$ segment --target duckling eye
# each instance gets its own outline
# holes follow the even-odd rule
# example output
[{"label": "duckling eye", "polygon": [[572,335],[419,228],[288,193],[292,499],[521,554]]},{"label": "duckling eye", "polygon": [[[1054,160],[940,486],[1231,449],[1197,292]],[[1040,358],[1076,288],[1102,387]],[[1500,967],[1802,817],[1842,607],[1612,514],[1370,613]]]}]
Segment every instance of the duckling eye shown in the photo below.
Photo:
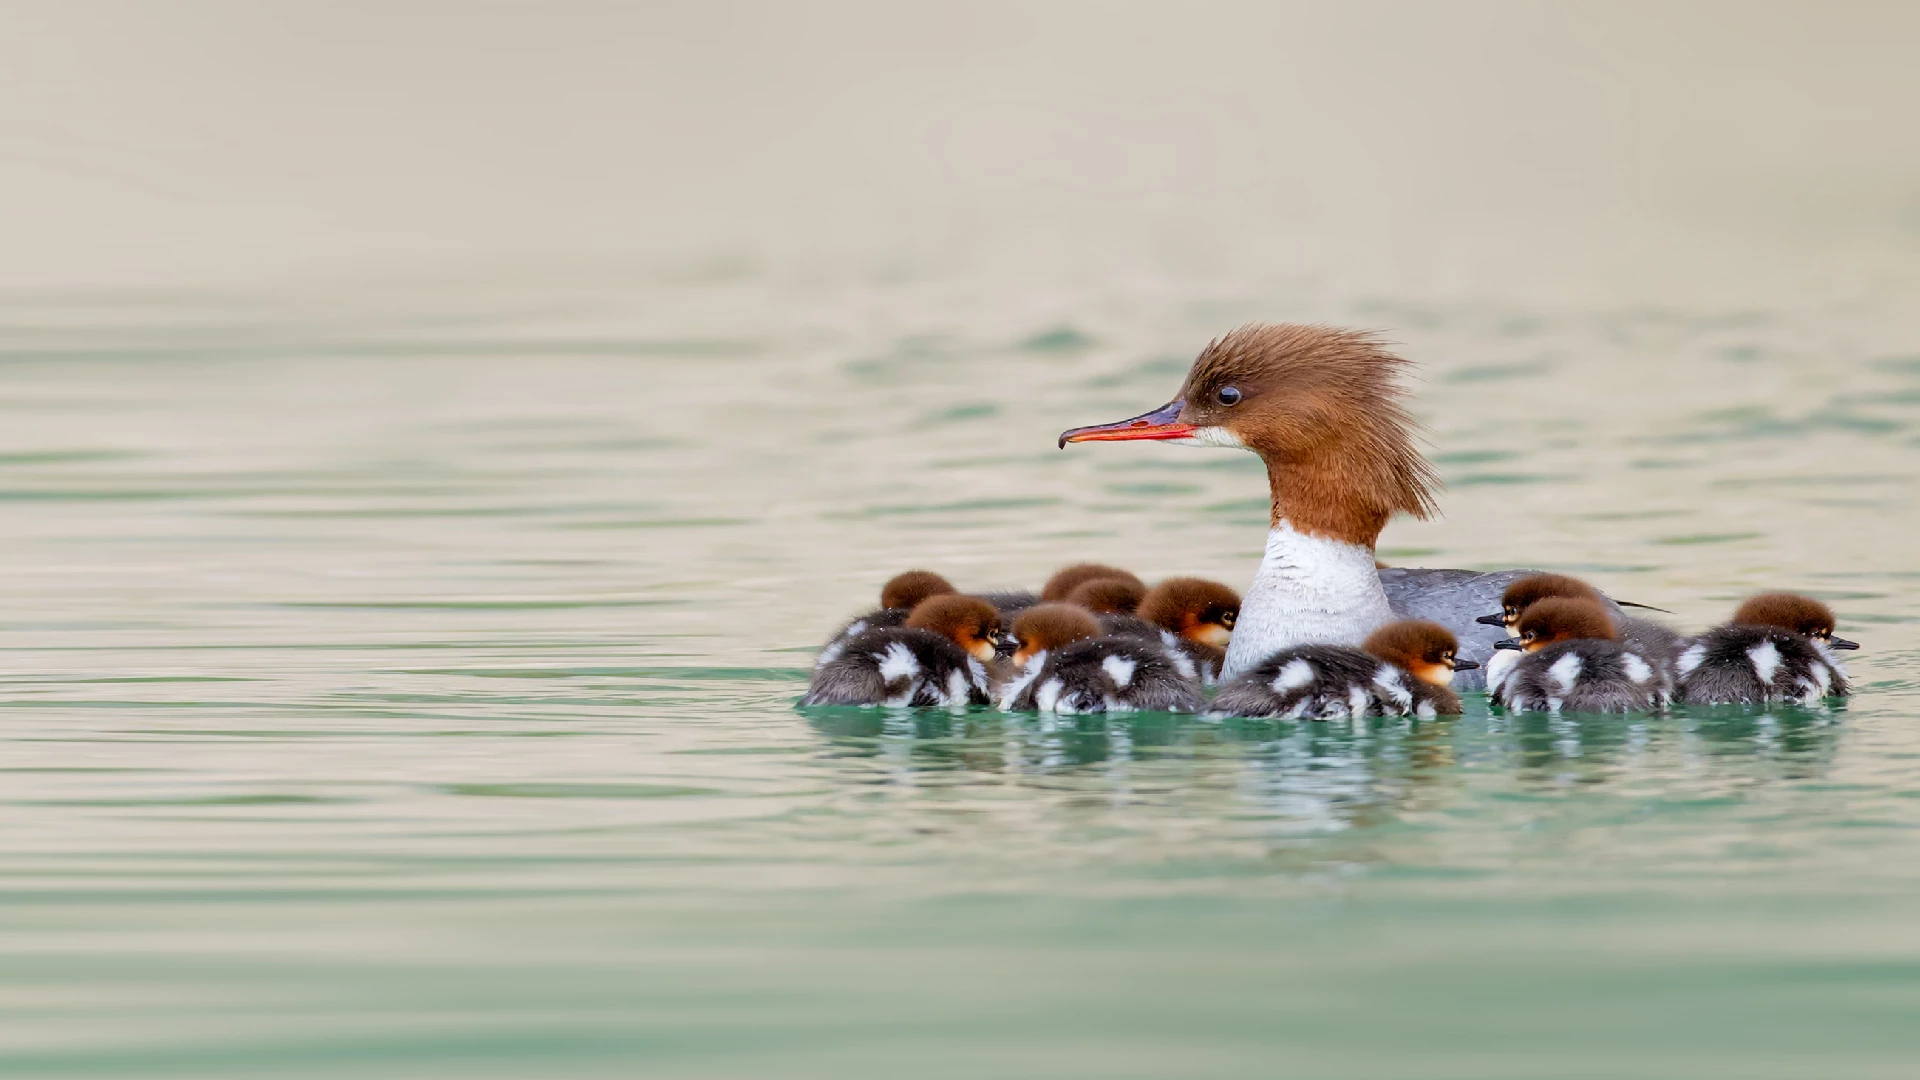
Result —
[{"label": "duckling eye", "polygon": [[1240,402],[1243,395],[1237,388],[1230,386],[1225,386],[1216,391],[1216,398],[1221,405],[1230,407]]},{"label": "duckling eye", "polygon": [[1233,629],[1238,615],[1232,611],[1227,611],[1222,613],[1219,619],[1220,624],[1228,629]]}]

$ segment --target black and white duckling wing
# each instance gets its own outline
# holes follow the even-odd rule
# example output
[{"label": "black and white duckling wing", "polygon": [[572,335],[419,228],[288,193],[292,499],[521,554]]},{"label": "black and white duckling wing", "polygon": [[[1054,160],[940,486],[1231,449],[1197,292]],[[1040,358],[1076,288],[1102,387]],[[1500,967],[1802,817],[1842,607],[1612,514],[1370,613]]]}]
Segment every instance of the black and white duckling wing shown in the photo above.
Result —
[{"label": "black and white duckling wing", "polygon": [[1178,660],[1157,641],[1124,635],[1077,642],[1030,659],[1027,665],[1001,692],[1001,707],[1009,711],[1032,711],[1070,714],[1143,711],[1166,712],[1196,712],[1205,704],[1193,680],[1181,671]]},{"label": "black and white duckling wing", "polygon": [[1493,700],[1514,711],[1623,712],[1652,711],[1666,706],[1672,691],[1664,669],[1626,645],[1606,640],[1584,639],[1557,643],[1521,656],[1508,673],[1495,672],[1500,683]]},{"label": "black and white duckling wing", "polygon": [[989,704],[988,681],[984,665],[945,637],[917,628],[898,627],[868,630],[845,641],[837,655],[817,666],[802,705],[960,706]]},{"label": "black and white duckling wing", "polygon": [[1224,717],[1267,717],[1317,720],[1338,719],[1370,715],[1401,716],[1417,711],[1425,698],[1417,681],[1397,667],[1357,649],[1341,646],[1314,645],[1283,649],[1225,684],[1210,704],[1209,715]]},{"label": "black and white duckling wing", "polygon": [[817,655],[814,666],[816,671],[840,656],[849,641],[871,630],[890,629],[902,627],[912,612],[909,608],[877,608],[851,620],[830,636]]},{"label": "black and white duckling wing", "polygon": [[1623,615],[1616,619],[1624,646],[1667,674],[1668,681],[1672,681],[1674,665],[1687,641],[1683,636],[1665,625],[1648,619]]},{"label": "black and white duckling wing", "polygon": [[1787,630],[1763,626],[1731,625],[1713,629],[1692,640],[1680,653],[1675,668],[1679,683],[1677,699],[1687,704],[1724,704],[1811,703],[1827,697],[1845,697],[1851,691],[1845,671],[1810,638]]}]

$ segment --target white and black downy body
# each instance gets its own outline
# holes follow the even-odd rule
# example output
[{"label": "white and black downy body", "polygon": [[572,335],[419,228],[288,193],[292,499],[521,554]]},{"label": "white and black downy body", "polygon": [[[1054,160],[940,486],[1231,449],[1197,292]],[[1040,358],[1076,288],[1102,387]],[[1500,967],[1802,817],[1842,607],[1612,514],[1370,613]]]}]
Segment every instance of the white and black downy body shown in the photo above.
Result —
[{"label": "white and black downy body", "polygon": [[1833,651],[1859,648],[1856,643],[1832,636],[1835,622],[1831,609],[1818,601],[1793,594],[1776,593],[1753,597],[1743,604],[1730,623],[1708,631],[1689,642],[1678,658],[1679,700],[1689,704],[1809,704],[1831,697],[1846,697],[1850,692],[1848,674]]},{"label": "white and black downy body", "polygon": [[1389,624],[1371,634],[1361,648],[1333,645],[1307,645],[1282,649],[1226,683],[1210,704],[1209,715],[1220,717],[1268,717],[1293,720],[1328,720],[1380,716],[1413,716],[1425,718],[1461,713],[1461,701],[1449,686],[1455,670],[1472,670],[1478,664],[1458,657],[1459,641],[1446,628],[1427,620],[1405,620]]},{"label": "white and black downy body", "polygon": [[1663,666],[1622,642],[1618,628],[1606,610],[1596,601],[1554,596],[1531,605],[1520,618],[1518,639],[1501,643],[1501,649],[1519,653],[1517,661],[1500,661],[1489,675],[1493,701],[1511,711],[1612,713],[1652,711],[1667,707],[1673,686]]},{"label": "white and black downy body", "polygon": [[987,705],[991,699],[986,663],[993,659],[1000,636],[1000,614],[990,603],[975,597],[951,595],[928,598],[916,606],[904,626],[869,629],[841,642],[835,655],[816,667],[808,691],[799,703],[804,706],[892,706],[899,707]]},{"label": "white and black downy body", "polygon": [[1056,713],[1157,712],[1195,712],[1204,705],[1193,667],[1181,654],[1151,637],[1102,635],[1093,614],[1072,604],[1041,604],[1023,613],[1013,624],[1015,673],[999,691],[1000,708],[1010,711],[1032,711]]},{"label": "white and black downy body", "polygon": [[914,607],[924,600],[935,596],[956,594],[958,590],[943,577],[930,571],[912,570],[895,575],[882,587],[879,607],[855,617],[834,632],[816,655],[815,666],[816,671],[840,656],[849,641],[871,630],[898,628],[905,625]]}]

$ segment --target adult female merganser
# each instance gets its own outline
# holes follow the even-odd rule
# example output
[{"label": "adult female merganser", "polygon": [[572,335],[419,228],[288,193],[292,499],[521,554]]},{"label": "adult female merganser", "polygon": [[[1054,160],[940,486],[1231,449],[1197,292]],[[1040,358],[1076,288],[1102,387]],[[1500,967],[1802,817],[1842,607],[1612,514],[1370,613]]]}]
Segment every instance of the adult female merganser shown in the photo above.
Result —
[{"label": "adult female merganser", "polygon": [[989,704],[989,685],[985,664],[994,658],[1003,623],[997,608],[979,597],[940,594],[916,604],[903,626],[865,630],[847,640],[836,656],[817,667],[801,705],[961,706]]},{"label": "adult female merganser", "polygon": [[1858,643],[1834,637],[1835,615],[1826,604],[1791,592],[1756,595],[1743,603],[1728,624],[1708,631],[1693,640],[1680,654],[1677,665],[1680,678],[1678,700],[1692,704],[1723,704],[1810,703],[1829,696],[1845,697],[1850,691],[1847,673],[1832,651],[1858,649]]},{"label": "adult female merganser", "polygon": [[1098,622],[1084,608],[1064,603],[1042,603],[1020,614],[1010,630],[1016,644],[1013,660],[1019,673],[1000,690],[1000,707],[1005,710],[1068,713],[1130,712],[1134,711],[1193,712],[1205,704],[1190,676],[1180,672],[1181,661],[1157,640],[1134,636],[1102,636]]},{"label": "adult female merganser", "polygon": [[1221,717],[1270,717],[1320,720],[1363,717],[1367,715],[1431,717],[1461,713],[1461,701],[1449,687],[1457,670],[1472,670],[1478,664],[1458,657],[1458,639],[1444,627],[1427,620],[1403,620],[1387,624],[1369,635],[1361,649],[1335,645],[1297,646],[1282,650],[1226,684],[1210,705],[1209,715]]},{"label": "adult female merganser", "polygon": [[1605,608],[1616,624],[1626,645],[1651,661],[1668,668],[1678,655],[1682,641],[1681,635],[1665,626],[1647,619],[1626,615],[1618,604],[1581,579],[1555,573],[1538,573],[1521,578],[1509,584],[1502,596],[1501,611],[1479,617],[1475,622],[1504,628],[1510,636],[1517,638],[1519,620],[1534,603],[1554,597],[1588,600]]},{"label": "adult female merganser", "polygon": [[924,570],[909,570],[896,575],[884,584],[880,596],[880,607],[852,619],[833,634],[817,655],[815,665],[816,670],[839,656],[848,640],[871,629],[895,628],[905,624],[914,607],[924,600],[934,596],[957,594],[958,590],[940,574]]},{"label": "adult female merganser", "polygon": [[[1481,572],[1377,568],[1373,549],[1388,518],[1401,511],[1423,519],[1434,514],[1438,476],[1414,444],[1415,424],[1405,408],[1397,376],[1408,365],[1369,334],[1321,326],[1252,324],[1218,339],[1200,353],[1173,402],[1129,420],[1068,430],[1059,442],[1154,440],[1249,450],[1261,456],[1268,472],[1271,503],[1270,530],[1262,563],[1247,594],[1225,658],[1227,674],[1247,671],[1281,648],[1309,644],[1359,645],[1374,630],[1398,617],[1430,619],[1453,631],[1467,660],[1485,661],[1501,633],[1474,620],[1495,606],[1507,585],[1530,571]],[[1462,685],[1478,686],[1471,672]]]},{"label": "adult female merganser", "polygon": [[1672,687],[1663,670],[1622,642],[1620,630],[1604,607],[1588,598],[1550,597],[1531,604],[1519,620],[1517,639],[1501,642],[1499,648],[1518,656],[1515,661],[1500,660],[1488,676],[1494,702],[1515,711],[1627,712],[1652,710],[1666,706]]}]

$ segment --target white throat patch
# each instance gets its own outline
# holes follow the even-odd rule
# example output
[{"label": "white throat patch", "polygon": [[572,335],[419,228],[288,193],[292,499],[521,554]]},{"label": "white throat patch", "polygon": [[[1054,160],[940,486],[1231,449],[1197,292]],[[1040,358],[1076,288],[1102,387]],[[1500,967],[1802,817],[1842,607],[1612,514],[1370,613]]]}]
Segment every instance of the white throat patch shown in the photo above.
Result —
[{"label": "white throat patch", "polygon": [[1270,531],[1262,563],[1244,598],[1228,650],[1223,679],[1249,670],[1280,649],[1307,644],[1359,645],[1369,633],[1395,618],[1379,580],[1372,551],[1365,546],[1309,535],[1282,521]]}]

